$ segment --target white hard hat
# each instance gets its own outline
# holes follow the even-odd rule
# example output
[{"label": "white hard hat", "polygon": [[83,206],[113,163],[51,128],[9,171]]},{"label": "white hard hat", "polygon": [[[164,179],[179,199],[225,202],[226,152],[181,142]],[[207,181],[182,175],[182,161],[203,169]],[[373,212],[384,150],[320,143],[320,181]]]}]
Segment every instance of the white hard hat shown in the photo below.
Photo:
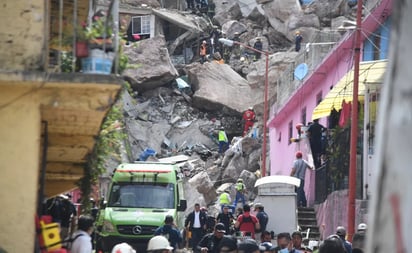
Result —
[{"label": "white hard hat", "polygon": [[112,253],[136,253],[136,252],[129,244],[125,243],[121,243],[116,245],[115,246],[112,250]]},{"label": "white hard hat", "polygon": [[171,247],[168,240],[163,236],[155,236],[150,239],[148,244],[147,251],[165,250],[173,250],[173,247]]},{"label": "white hard hat", "polygon": [[250,110],[253,110],[253,107],[251,106],[247,108]]},{"label": "white hard hat", "polygon": [[357,229],[359,230],[357,231],[362,231],[367,229],[367,225],[365,223],[361,223],[359,224]]}]

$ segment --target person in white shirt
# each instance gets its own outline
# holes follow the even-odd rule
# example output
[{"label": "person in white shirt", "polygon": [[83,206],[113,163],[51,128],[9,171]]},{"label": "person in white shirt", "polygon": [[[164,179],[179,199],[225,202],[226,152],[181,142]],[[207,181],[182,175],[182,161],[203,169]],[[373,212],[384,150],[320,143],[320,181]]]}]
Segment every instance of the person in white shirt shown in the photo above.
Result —
[{"label": "person in white shirt", "polygon": [[73,239],[71,249],[71,253],[92,253],[92,239],[90,235],[91,235],[94,229],[93,224],[94,220],[92,216],[86,215],[81,215],[78,220],[78,229],[72,236]]}]

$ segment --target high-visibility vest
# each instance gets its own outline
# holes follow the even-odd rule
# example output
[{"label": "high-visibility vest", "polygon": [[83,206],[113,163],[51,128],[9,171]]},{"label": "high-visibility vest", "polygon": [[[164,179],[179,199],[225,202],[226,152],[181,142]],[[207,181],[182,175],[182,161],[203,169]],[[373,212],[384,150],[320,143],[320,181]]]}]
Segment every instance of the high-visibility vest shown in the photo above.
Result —
[{"label": "high-visibility vest", "polygon": [[219,203],[222,204],[230,204],[230,197],[228,193],[225,192],[220,195]]},{"label": "high-visibility vest", "polygon": [[218,134],[218,139],[220,143],[220,141],[227,142],[228,142],[228,139],[225,132],[226,131],[220,130]]},{"label": "high-visibility vest", "polygon": [[245,187],[243,183],[244,182],[238,182],[235,187],[237,191],[242,192],[243,191]]}]

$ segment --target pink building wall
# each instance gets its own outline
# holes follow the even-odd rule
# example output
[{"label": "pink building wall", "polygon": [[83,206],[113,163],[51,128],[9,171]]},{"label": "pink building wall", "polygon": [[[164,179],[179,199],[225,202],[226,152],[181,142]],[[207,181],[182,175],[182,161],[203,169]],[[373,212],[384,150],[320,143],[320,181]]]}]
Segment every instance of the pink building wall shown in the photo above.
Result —
[{"label": "pink building wall", "polygon": [[[327,95],[329,91],[353,66],[353,53],[355,34],[354,32],[347,32],[342,39],[316,68],[315,70],[309,73],[303,81],[302,85],[297,89],[283,106],[276,111],[272,111],[268,122],[269,130],[269,143],[270,175],[289,175],[296,151],[301,150],[304,155],[304,159],[310,161],[312,160],[308,153],[307,142],[289,143],[289,125],[292,121],[293,135],[295,139],[297,135],[296,124],[301,122],[302,115],[302,109],[306,107],[306,122],[312,121],[312,113],[317,104],[317,95],[321,92],[323,98]],[[361,40],[363,41],[385,21],[392,8],[392,0],[383,0],[378,5],[363,21],[362,26],[362,36]],[[314,200],[315,172],[307,170],[305,185],[305,190],[307,197],[309,206],[313,206]],[[327,128],[326,118],[321,118],[319,122]]]},{"label": "pink building wall", "polygon": [[[302,122],[302,111],[306,106],[306,122],[312,122],[312,113],[317,104],[317,97],[320,92],[324,98],[333,85],[337,83],[352,67],[351,55],[349,50],[343,50],[349,52],[336,57],[332,64],[327,66],[324,74],[313,73],[307,78],[308,80],[301,87],[291,98],[283,109],[277,115],[277,117],[272,119],[269,126],[270,148],[270,167],[271,175],[289,175],[293,161],[295,160],[295,154],[297,150],[303,151],[304,159],[313,164],[313,160],[310,154],[309,144],[306,139],[296,142],[289,143],[289,125],[292,121],[293,137],[296,138],[298,134],[295,125]],[[314,193],[315,175],[314,171],[307,170],[305,185],[305,190],[308,201],[308,205],[313,205],[314,199]],[[326,118],[322,118],[318,121],[327,128],[327,123]],[[304,85],[312,87],[305,89]]]}]

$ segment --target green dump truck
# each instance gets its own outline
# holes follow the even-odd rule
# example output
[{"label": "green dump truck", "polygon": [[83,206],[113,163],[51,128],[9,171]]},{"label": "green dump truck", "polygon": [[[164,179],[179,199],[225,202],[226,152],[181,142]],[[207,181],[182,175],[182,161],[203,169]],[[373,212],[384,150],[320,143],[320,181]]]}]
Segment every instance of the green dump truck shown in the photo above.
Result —
[{"label": "green dump truck", "polygon": [[169,163],[151,162],[138,162],[129,164],[120,164],[116,169],[113,175],[109,190],[107,199],[102,207],[97,218],[96,225],[96,252],[111,252],[111,250],[117,243],[127,242],[136,248],[144,250],[149,239],[153,236],[154,232],[158,227],[163,225],[164,221],[166,215],[172,215],[179,228],[183,228],[183,212],[186,208],[187,204],[184,198],[182,180],[180,176],[179,169],[177,165]]}]

